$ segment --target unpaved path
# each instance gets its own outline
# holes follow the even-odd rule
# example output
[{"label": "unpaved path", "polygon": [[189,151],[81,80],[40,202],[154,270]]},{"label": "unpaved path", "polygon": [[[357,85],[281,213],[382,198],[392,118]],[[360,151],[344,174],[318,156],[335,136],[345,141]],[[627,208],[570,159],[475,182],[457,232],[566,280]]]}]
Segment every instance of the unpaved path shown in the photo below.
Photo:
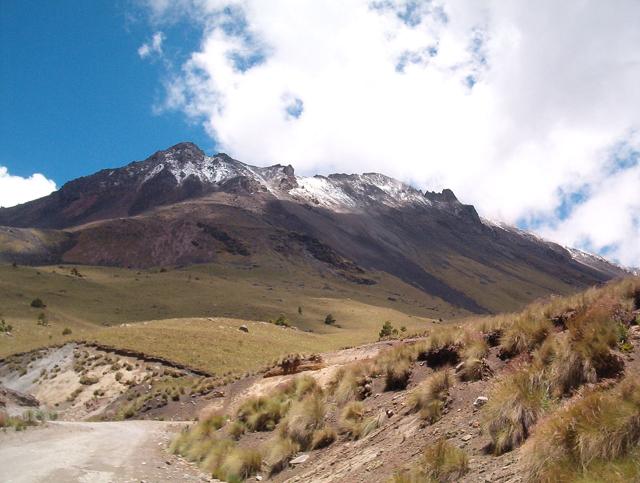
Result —
[{"label": "unpaved path", "polygon": [[166,449],[173,433],[180,429],[181,424],[155,421],[125,421],[121,422],[51,422],[42,427],[30,428],[22,432],[0,432],[0,481],[7,483],[56,482],[89,482],[93,483],[122,482],[209,481],[206,475],[182,460],[169,455]]}]

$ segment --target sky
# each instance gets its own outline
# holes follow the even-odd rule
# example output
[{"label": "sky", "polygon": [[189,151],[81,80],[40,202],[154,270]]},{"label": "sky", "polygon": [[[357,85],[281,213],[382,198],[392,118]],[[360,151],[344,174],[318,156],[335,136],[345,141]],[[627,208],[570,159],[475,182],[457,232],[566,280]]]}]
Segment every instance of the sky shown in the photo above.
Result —
[{"label": "sky", "polygon": [[162,0],[33,2],[22,0],[4,0],[0,11],[0,206],[42,196],[72,178],[141,158],[183,140],[192,140],[209,153],[221,151],[250,164],[291,163],[300,174],[380,171],[427,190],[451,188],[463,202],[474,204],[482,216],[526,228],[546,238],[603,255],[622,264],[640,266],[640,33],[640,1],[578,0],[527,2],[436,0]]}]

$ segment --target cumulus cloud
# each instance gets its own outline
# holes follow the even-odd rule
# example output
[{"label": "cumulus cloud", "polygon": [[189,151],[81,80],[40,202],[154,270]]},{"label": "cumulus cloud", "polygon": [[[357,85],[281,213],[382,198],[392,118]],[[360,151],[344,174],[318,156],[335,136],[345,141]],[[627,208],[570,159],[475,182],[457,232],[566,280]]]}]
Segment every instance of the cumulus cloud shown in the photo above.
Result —
[{"label": "cumulus cloud", "polygon": [[165,36],[162,32],[159,31],[154,33],[150,41],[142,44],[138,49],[138,54],[141,59],[144,59],[152,55],[162,55],[162,47]]},{"label": "cumulus cloud", "polygon": [[0,166],[0,207],[9,207],[45,196],[56,190],[56,185],[54,181],[48,179],[41,174],[36,173],[27,178],[11,175],[6,167]]},{"label": "cumulus cloud", "polygon": [[177,70],[167,72],[165,108],[181,110],[202,123],[221,149],[246,162],[265,164],[286,161],[306,173],[381,171],[426,189],[450,187],[465,201],[475,204],[483,216],[527,227],[560,242],[600,252],[623,263],[640,265],[638,162],[640,119],[640,55],[636,46],[640,45],[640,3],[633,0],[605,2],[579,0],[528,2],[479,1],[359,0],[274,0],[267,2],[256,0],[148,0],[153,24],[184,19],[202,30],[200,46]]}]

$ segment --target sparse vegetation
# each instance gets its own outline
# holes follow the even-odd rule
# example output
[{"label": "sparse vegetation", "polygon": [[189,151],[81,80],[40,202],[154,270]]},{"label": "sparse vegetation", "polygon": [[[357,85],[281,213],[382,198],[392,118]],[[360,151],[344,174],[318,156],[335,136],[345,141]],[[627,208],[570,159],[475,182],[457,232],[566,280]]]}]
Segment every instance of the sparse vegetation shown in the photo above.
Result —
[{"label": "sparse vegetation", "polygon": [[453,377],[450,369],[443,369],[433,374],[412,391],[409,400],[410,407],[415,411],[419,412],[421,418],[432,424],[441,418],[446,404],[449,389],[453,384]]},{"label": "sparse vegetation", "polygon": [[11,324],[7,324],[5,320],[4,319],[0,319],[0,333],[11,333],[13,329],[12,325]]},{"label": "sparse vegetation", "polygon": [[62,332],[62,335],[65,336],[70,335],[72,334],[72,330],[68,327],[65,327]]},{"label": "sparse vegetation", "polygon": [[340,431],[344,433],[351,439],[357,440],[366,436],[378,427],[379,423],[377,417],[367,417],[364,405],[360,402],[354,401],[344,407],[340,414],[339,423]]},{"label": "sparse vegetation", "polygon": [[42,299],[38,298],[36,298],[32,300],[30,306],[33,308],[45,308],[46,306]]},{"label": "sparse vegetation", "polygon": [[327,314],[325,318],[324,323],[327,325],[333,325],[337,322],[336,321],[335,317],[331,314]]},{"label": "sparse vegetation", "polygon": [[489,397],[489,401],[483,411],[484,422],[485,428],[491,439],[491,450],[498,455],[510,450],[522,443],[528,436],[533,426],[544,412],[549,409],[551,402],[549,385],[544,380],[541,373],[534,368],[523,368],[513,373],[505,375],[495,386]]},{"label": "sparse vegetation", "polygon": [[409,469],[404,470],[396,474],[391,481],[394,483],[411,483],[428,482],[439,483],[458,482],[469,470],[468,458],[465,452],[443,439],[435,443],[426,447],[421,458]]},{"label": "sparse vegetation", "polygon": [[542,482],[571,481],[636,481],[640,479],[640,461],[638,457],[640,453],[640,383],[636,378],[623,381],[612,389],[591,392],[564,408],[560,409],[539,425],[535,430],[533,436],[524,449],[524,457],[529,481]]},{"label": "sparse vegetation", "polygon": [[379,339],[384,339],[389,338],[398,334],[398,329],[394,328],[390,321],[385,321],[379,333]]}]

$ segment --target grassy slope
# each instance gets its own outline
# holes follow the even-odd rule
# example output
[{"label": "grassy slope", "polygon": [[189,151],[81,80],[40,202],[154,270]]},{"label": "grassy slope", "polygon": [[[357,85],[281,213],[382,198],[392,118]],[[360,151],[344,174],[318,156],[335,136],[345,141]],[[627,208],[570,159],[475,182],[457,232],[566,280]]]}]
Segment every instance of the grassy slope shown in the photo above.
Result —
[{"label": "grassy slope", "polygon": [[[163,272],[99,267],[78,267],[83,278],[70,275],[70,267],[22,267],[0,266],[0,316],[13,326],[13,338],[0,334],[0,357],[71,339],[89,339],[159,355],[215,372],[255,368],[288,352],[313,352],[362,343],[376,339],[381,323],[388,319],[398,327],[404,325],[411,331],[423,329],[431,317],[460,315],[459,311],[389,277],[382,277],[379,284],[371,287],[358,285],[327,275],[323,278],[309,276],[304,270],[275,272],[269,269],[210,265],[203,265]],[[236,329],[228,333],[218,326],[232,323],[210,323],[207,317],[230,317],[243,320],[273,320],[283,312],[292,324],[302,329],[313,330],[316,334],[258,325],[259,330],[249,338]],[[326,313],[332,313],[341,327],[329,327],[323,323]],[[31,302],[37,296],[48,305],[44,310],[29,307]],[[36,324],[40,312],[45,312],[50,325],[45,328]],[[72,335],[62,336],[65,326],[72,330]],[[242,346],[235,344],[248,339],[253,342]],[[143,325],[134,324],[140,321],[154,321]]]}]

